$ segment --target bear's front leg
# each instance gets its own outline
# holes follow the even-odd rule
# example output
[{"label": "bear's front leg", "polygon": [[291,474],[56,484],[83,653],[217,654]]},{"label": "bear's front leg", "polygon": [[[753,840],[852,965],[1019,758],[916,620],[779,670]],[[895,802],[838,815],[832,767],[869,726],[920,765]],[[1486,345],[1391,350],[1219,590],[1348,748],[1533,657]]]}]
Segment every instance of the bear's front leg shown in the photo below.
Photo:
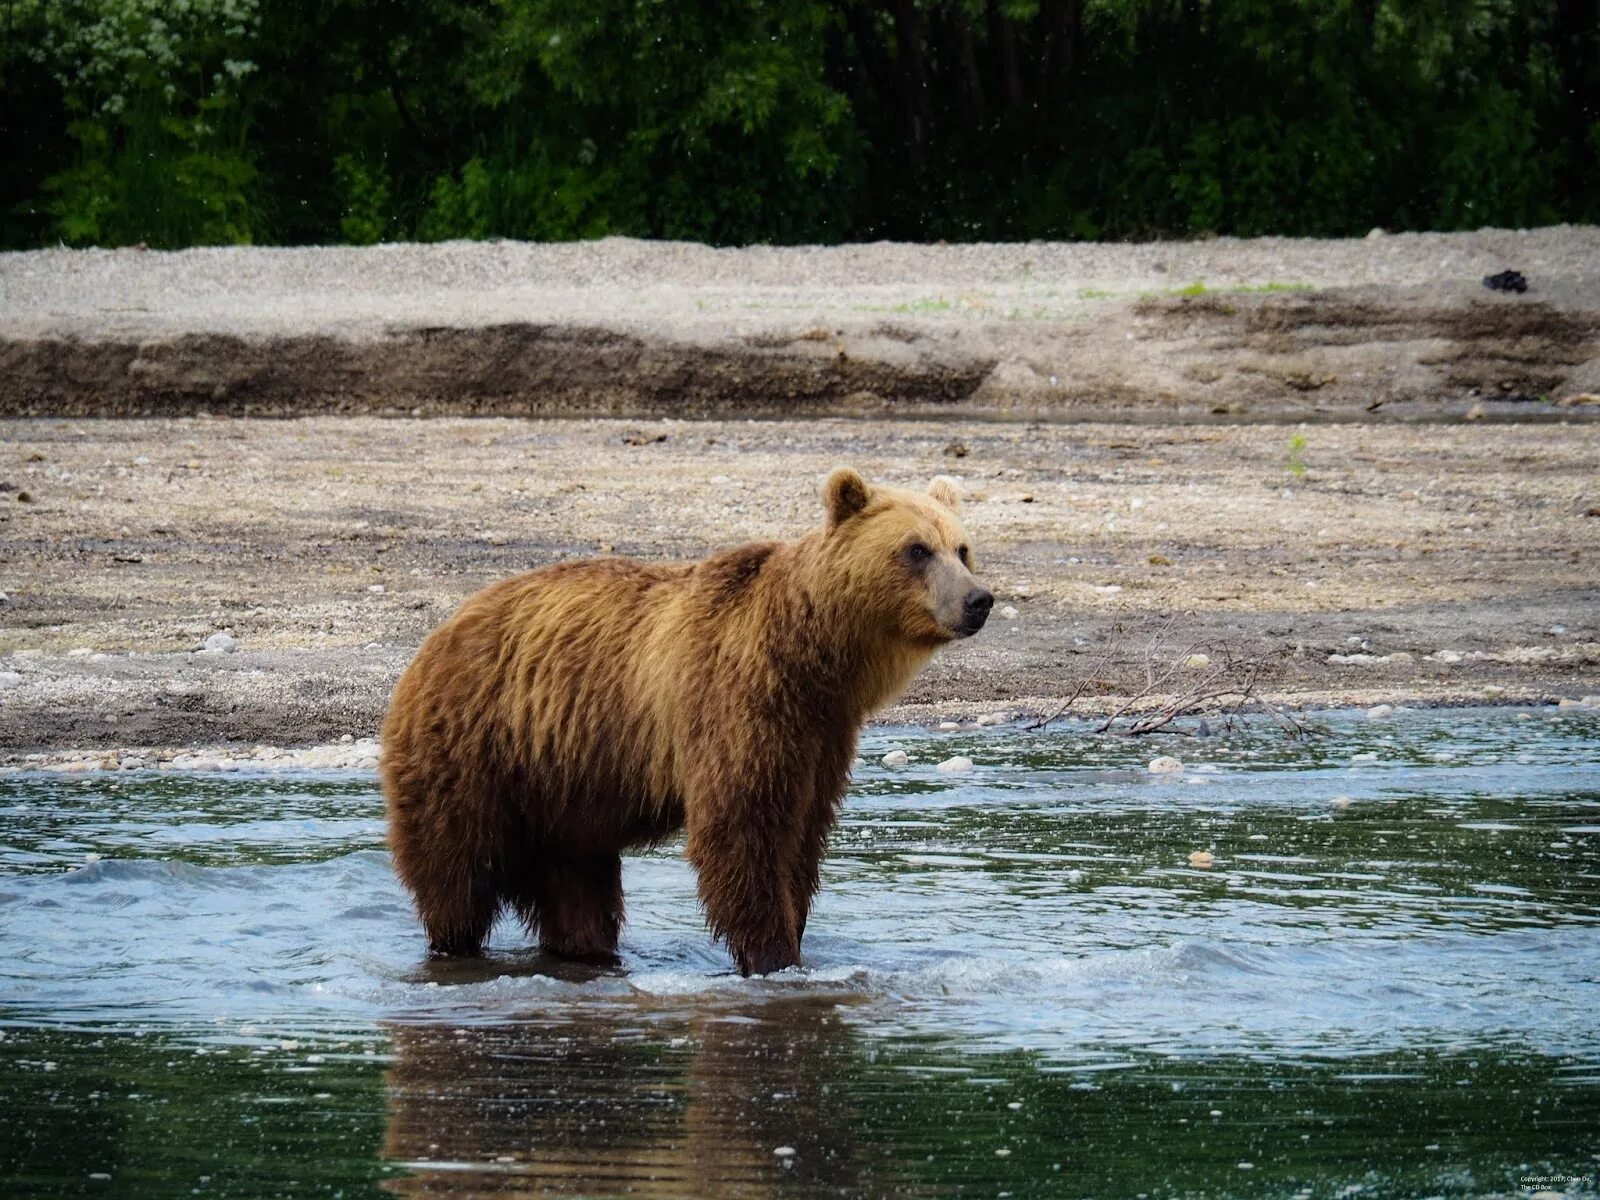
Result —
[{"label": "bear's front leg", "polygon": [[697,873],[699,893],[712,934],[725,940],[742,975],[765,974],[800,963],[800,922],[796,911],[790,859],[799,848],[797,832],[772,808],[747,795],[735,801],[691,806],[686,853]]}]

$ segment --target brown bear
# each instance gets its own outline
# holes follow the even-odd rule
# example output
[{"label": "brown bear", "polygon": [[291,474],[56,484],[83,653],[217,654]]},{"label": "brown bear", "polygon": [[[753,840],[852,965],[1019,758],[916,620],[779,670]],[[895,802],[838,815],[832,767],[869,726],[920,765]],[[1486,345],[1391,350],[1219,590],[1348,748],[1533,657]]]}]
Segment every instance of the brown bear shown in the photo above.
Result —
[{"label": "brown bear", "polygon": [[687,846],[709,927],[726,942],[742,974],[765,973],[796,964],[828,836],[837,816],[863,719],[897,695],[938,646],[981,629],[994,599],[976,580],[953,479],[937,477],[926,494],[867,483],[854,469],[838,468],[824,484],[825,521],[798,541],[747,544],[688,565],[605,558],[551,565],[492,585],[476,594],[427,639],[397,685],[382,731],[382,776],[396,870],[413,893],[434,954],[477,955],[500,909],[513,908],[546,951],[572,958],[613,962],[623,914],[620,851],[687,829]]}]

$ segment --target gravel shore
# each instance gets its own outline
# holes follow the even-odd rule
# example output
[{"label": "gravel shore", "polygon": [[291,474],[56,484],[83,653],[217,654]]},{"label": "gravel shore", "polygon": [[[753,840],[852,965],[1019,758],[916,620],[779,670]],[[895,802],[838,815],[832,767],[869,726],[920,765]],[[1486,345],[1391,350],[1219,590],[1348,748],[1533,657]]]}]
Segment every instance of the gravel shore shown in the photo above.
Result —
[{"label": "gravel shore", "polygon": [[[940,654],[890,720],[1047,710],[1088,675],[1096,679],[1077,711],[1140,691],[1151,667],[1190,653],[1269,661],[1260,689],[1294,704],[1540,702],[1600,693],[1599,425],[1487,424],[1165,426],[957,420],[658,421],[316,418],[291,419],[30,420],[0,424],[0,558],[0,752],[14,756],[37,748],[312,744],[374,734],[392,683],[422,637],[471,591],[504,575],[562,558],[612,552],[651,558],[688,558],[749,539],[798,534],[818,519],[817,484],[832,464],[851,461],[871,477],[918,485],[940,471],[959,475],[983,578],[996,589],[1001,611],[981,635]],[[203,649],[221,631],[236,641],[232,651]]]},{"label": "gravel shore", "polygon": [[[499,243],[342,249],[40,252],[0,255],[0,758],[112,748],[139,762],[181,749],[306,745],[373,736],[393,681],[423,636],[467,594],[495,578],[565,557],[603,553],[686,559],[750,539],[798,535],[817,519],[816,484],[838,462],[902,484],[955,473],[999,614],[981,636],[941,654],[887,719],[924,721],[1049,711],[1085,684],[1073,711],[1108,710],[1140,692],[1174,660],[1261,664],[1255,690],[1290,704],[1552,702],[1600,693],[1600,422],[1600,229],[1559,228],[1322,242],[1274,240],[1137,245],[897,246],[725,250],[618,240],[556,247]],[[1480,278],[1509,266],[1529,276],[1526,296],[1489,293]]]}]

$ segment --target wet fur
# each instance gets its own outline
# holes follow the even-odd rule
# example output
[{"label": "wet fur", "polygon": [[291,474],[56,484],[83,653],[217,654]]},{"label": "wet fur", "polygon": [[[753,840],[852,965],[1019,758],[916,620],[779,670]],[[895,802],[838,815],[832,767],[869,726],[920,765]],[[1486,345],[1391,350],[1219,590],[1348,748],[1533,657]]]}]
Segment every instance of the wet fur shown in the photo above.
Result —
[{"label": "wet fur", "polygon": [[[479,591],[427,640],[397,685],[383,731],[382,773],[396,868],[413,895],[435,953],[478,954],[499,911],[510,906],[550,952],[574,958],[611,959],[624,916],[620,851],[659,841],[684,828],[708,923],[747,975],[796,964],[825,846],[844,793],[861,722],[898,694],[938,646],[956,636],[950,615],[975,585],[950,481],[937,480],[929,495],[867,485],[854,471],[840,469],[825,487],[826,522],[797,541],[748,544],[690,565],[660,565],[610,558],[548,566]],[[907,564],[907,543],[924,542],[936,556],[919,568]]]}]

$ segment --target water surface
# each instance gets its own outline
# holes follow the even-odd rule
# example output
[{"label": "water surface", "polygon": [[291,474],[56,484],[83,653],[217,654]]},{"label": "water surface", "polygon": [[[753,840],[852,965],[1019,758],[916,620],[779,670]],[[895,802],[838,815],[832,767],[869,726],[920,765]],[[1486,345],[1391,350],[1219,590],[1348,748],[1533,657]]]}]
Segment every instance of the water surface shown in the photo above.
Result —
[{"label": "water surface", "polygon": [[[0,777],[0,1170],[6,1195],[682,1195],[1347,1196],[1595,1193],[1600,1134],[1600,719],[1584,711],[1441,710],[1370,723],[1354,713],[1324,717],[1325,736],[1293,743],[1266,726],[1205,738],[1097,739],[1078,726],[957,734],[872,730],[829,856],[800,971],[743,981],[704,933],[690,872],[673,846],[626,861],[630,914],[620,970],[585,970],[543,959],[508,920],[482,963],[433,964],[382,846],[382,802],[366,773],[14,775]],[[970,776],[941,776],[932,764],[959,752],[978,764]],[[1182,757],[1184,773],[1153,776],[1144,765],[1158,753]],[[909,768],[886,769],[877,757],[896,746],[915,756]]]}]

